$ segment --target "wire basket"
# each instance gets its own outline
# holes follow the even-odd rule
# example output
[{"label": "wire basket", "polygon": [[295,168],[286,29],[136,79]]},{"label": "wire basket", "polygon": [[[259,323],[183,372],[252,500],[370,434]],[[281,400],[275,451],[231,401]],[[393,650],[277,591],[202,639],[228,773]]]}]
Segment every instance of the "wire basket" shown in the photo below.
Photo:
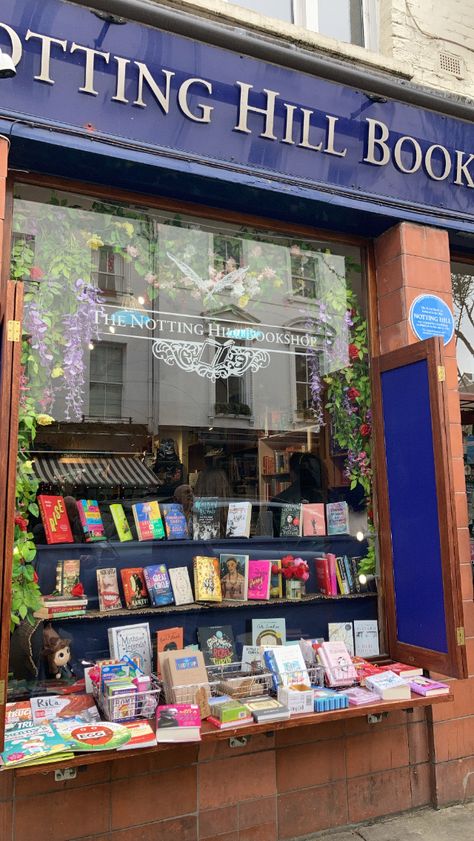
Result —
[{"label": "wire basket", "polygon": [[277,694],[278,688],[296,686],[320,687],[324,686],[324,679],[325,673],[323,667],[317,664],[307,665],[303,668],[294,671],[271,672],[272,681],[271,690],[271,694]]},{"label": "wire basket", "polygon": [[248,698],[261,696],[269,693],[272,687],[272,674],[264,669],[248,671],[242,671],[241,663],[232,663],[224,665],[208,667],[208,671],[212,695],[226,694],[234,698]]},{"label": "wire basket", "polygon": [[105,720],[121,723],[138,719],[149,719],[153,717],[160,700],[162,689],[161,683],[155,675],[151,675],[151,688],[147,690],[134,692],[126,691],[109,696],[104,693],[99,685],[93,685],[93,691],[96,702]]}]

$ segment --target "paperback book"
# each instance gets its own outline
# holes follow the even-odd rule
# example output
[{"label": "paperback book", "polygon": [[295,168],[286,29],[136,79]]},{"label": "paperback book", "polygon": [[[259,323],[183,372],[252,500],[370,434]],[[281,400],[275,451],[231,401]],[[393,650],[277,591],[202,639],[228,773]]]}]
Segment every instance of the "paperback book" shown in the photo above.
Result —
[{"label": "paperback book", "polygon": [[409,679],[410,690],[417,694],[427,697],[431,697],[449,694],[450,689],[449,685],[423,676],[418,676]]},{"label": "paperback book", "polygon": [[289,537],[300,536],[302,532],[301,513],[301,504],[297,503],[290,503],[282,505],[280,516],[280,537]]},{"label": "paperback book", "polygon": [[285,618],[252,618],[252,646],[284,646],[286,643],[286,622]]},{"label": "paperback book", "polygon": [[105,540],[104,528],[98,504],[96,500],[90,500],[82,499],[77,501],[77,506],[80,520],[85,537],[86,542],[92,542]]},{"label": "paperback book", "polygon": [[322,536],[326,535],[325,513],[325,508],[324,503],[306,503],[302,505],[303,536]]},{"label": "paperback book", "polygon": [[222,598],[226,600],[237,601],[247,601],[248,577],[248,570],[249,556],[242,554],[220,554],[219,562],[220,564],[220,577],[222,594]]},{"label": "paperback book", "polygon": [[109,628],[108,633],[109,646],[111,658],[120,660],[126,655],[137,663],[139,667],[146,675],[150,675],[152,671],[152,650],[150,632],[150,628],[148,623],[140,623],[138,624],[121,626]]},{"label": "paperback book", "polygon": [[150,501],[133,504],[132,509],[139,542],[144,541],[164,538],[165,532],[158,502],[156,501]]},{"label": "paperback book", "polygon": [[37,498],[41,517],[45,532],[46,541],[48,544],[67,543],[73,543],[73,537],[68,516],[66,510],[64,499],[62,496],[52,496],[39,494]]},{"label": "paperback book", "polygon": [[80,583],[80,558],[73,559],[58,560],[56,567],[56,580],[55,591],[59,594],[65,597],[71,597],[73,588]]},{"label": "paperback book", "polygon": [[118,585],[117,572],[116,568],[102,568],[96,570],[98,593],[100,611],[105,612],[122,608],[122,604],[119,592]]},{"label": "paperback book", "polygon": [[222,602],[222,592],[221,588],[219,558],[211,556],[195,556],[193,559],[193,566],[195,598],[197,602],[203,601]]},{"label": "paperback book", "polygon": [[339,501],[337,502],[327,503],[326,507],[327,529],[327,534],[330,535],[345,534],[349,532],[349,523],[348,504],[344,501]]},{"label": "paperback book", "polygon": [[331,687],[347,686],[353,683],[357,678],[356,670],[346,646],[343,641],[324,641],[319,647],[317,651],[318,655],[325,670],[327,681]]},{"label": "paperback book", "polygon": [[189,533],[187,521],[184,513],[183,506],[177,503],[171,503],[169,504],[163,505],[163,516],[165,524],[166,533],[166,537],[171,540],[176,539],[185,539],[189,537]]},{"label": "paperback book", "polygon": [[46,723],[36,724],[30,720],[24,720],[12,725],[5,730],[5,738],[4,749],[0,756],[1,764],[7,768],[42,763],[49,761],[56,761],[60,759],[70,759],[73,755],[65,739],[61,735],[55,725]]},{"label": "paperback book", "polygon": [[309,688],[311,684],[308,671],[300,647],[292,645],[290,646],[278,646],[265,649],[263,655],[265,663],[274,676],[274,685],[276,689],[279,686],[289,687],[294,685],[299,687],[303,686]]},{"label": "paperback book", "polygon": [[160,668],[160,660],[159,655],[165,651],[171,651],[182,650],[184,646],[184,631],[183,627],[174,627],[156,631],[157,655],[157,673],[159,677],[161,675]]},{"label": "paperback book", "polygon": [[187,567],[178,567],[176,568],[170,568],[169,573],[174,599],[176,605],[189,604],[193,603],[194,599]]},{"label": "paperback book", "polygon": [[129,740],[117,748],[117,750],[125,750],[152,747],[157,744],[156,735],[149,722],[144,719],[138,719],[133,721],[123,722],[123,726],[127,729],[130,735]]},{"label": "paperback book", "polygon": [[353,626],[352,622],[341,622],[337,623],[328,623],[328,637],[330,641],[342,641],[345,645],[351,657],[355,655],[354,644],[354,639]]},{"label": "paperback book", "polygon": [[383,700],[403,700],[411,698],[411,692],[409,683],[391,671],[388,670],[381,673],[366,677],[365,684],[368,689],[374,692]]},{"label": "paperback book", "polygon": [[89,695],[85,694],[79,695],[52,695],[33,697],[30,699],[32,719],[35,724],[40,724],[46,722],[72,720],[91,723],[100,719],[99,712],[93,698]]},{"label": "paperback book", "polygon": [[262,651],[259,645],[243,645],[242,649],[241,668],[241,672],[254,672],[259,671],[263,666]]},{"label": "paperback book", "polygon": [[153,606],[162,606],[172,604],[174,600],[168,570],[165,564],[157,564],[148,566],[143,569],[143,573],[150,601]]},{"label": "paperback book", "polygon": [[250,600],[268,600],[270,596],[271,568],[271,560],[256,560],[250,559],[248,569],[248,583],[247,598]]},{"label": "paperback book", "polygon": [[270,590],[270,598],[283,598],[283,590],[282,575],[277,571],[281,569],[281,559],[277,559],[275,560],[271,560],[271,567]]},{"label": "paperback book", "polygon": [[355,655],[365,658],[377,656],[380,654],[379,643],[378,624],[377,620],[354,620]]},{"label": "paperback book", "polygon": [[156,737],[158,743],[200,741],[200,734],[201,718],[199,706],[194,704],[181,704],[177,703],[176,705],[159,705],[156,712]]},{"label": "paperback book", "polygon": [[212,497],[199,497],[194,500],[193,511],[193,540],[211,540],[220,537],[220,499]]},{"label": "paperback book", "polygon": [[226,537],[249,537],[251,520],[252,506],[251,502],[244,501],[229,502],[226,529]]},{"label": "paperback book", "polygon": [[118,503],[114,503],[109,506],[117,534],[121,542],[127,542],[133,540],[133,535],[125,514],[125,512],[122,504]]},{"label": "paperback book", "polygon": [[125,600],[127,609],[135,609],[144,607],[149,605],[149,600],[143,570],[143,568],[127,568],[120,571]]},{"label": "paperback book", "polygon": [[203,654],[206,665],[211,666],[218,666],[231,664],[237,660],[233,631],[230,625],[221,626],[197,627],[197,634],[200,647]]}]

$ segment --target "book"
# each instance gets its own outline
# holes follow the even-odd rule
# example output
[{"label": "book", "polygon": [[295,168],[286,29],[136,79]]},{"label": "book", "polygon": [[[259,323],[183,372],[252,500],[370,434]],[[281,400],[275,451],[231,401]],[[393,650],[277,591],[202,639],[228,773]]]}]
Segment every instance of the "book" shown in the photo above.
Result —
[{"label": "book", "polygon": [[72,721],[65,721],[54,725],[69,749],[75,752],[93,752],[117,749],[130,741],[131,737],[130,731],[122,724],[110,721],[100,721],[93,723],[83,723]]},{"label": "book", "polygon": [[343,555],[343,561],[345,576],[347,582],[349,593],[355,593],[355,584],[351,566],[347,555]]},{"label": "book", "polygon": [[287,503],[282,506],[280,516],[280,536],[284,537],[301,536],[301,503]]},{"label": "book", "polygon": [[210,689],[208,676],[202,651],[185,649],[181,651],[164,651],[159,654],[159,664],[164,684],[166,699],[168,703],[197,703],[200,709],[202,719],[208,716],[210,712],[208,700],[210,696]]},{"label": "book", "polygon": [[259,645],[243,645],[242,649],[241,668],[241,672],[255,672],[260,670],[263,666],[262,651]]},{"label": "book", "polygon": [[265,649],[263,655],[265,663],[274,676],[274,685],[276,689],[279,686],[288,687],[294,685],[299,686],[310,687],[311,683],[307,669],[301,650],[298,646],[277,646]]},{"label": "book", "polygon": [[331,578],[329,566],[329,561],[327,556],[315,558],[315,563],[316,581],[319,592],[325,595],[333,595]]},{"label": "book", "polygon": [[171,584],[167,568],[165,564],[157,564],[144,567],[143,574],[150,601],[153,606],[162,606],[172,604],[174,600]]},{"label": "book", "polygon": [[423,676],[418,676],[409,679],[409,686],[412,692],[427,697],[431,697],[449,694],[450,690],[449,685]]},{"label": "book", "polygon": [[197,634],[200,647],[203,654],[206,665],[211,666],[230,664],[237,660],[233,631],[230,625],[223,626],[197,627]]},{"label": "book", "polygon": [[217,557],[201,556],[194,556],[193,561],[194,585],[195,596],[196,602],[205,601],[222,602],[222,597],[219,561]]},{"label": "book", "polygon": [[326,503],[327,533],[329,535],[345,534],[349,533],[349,523],[348,504],[344,501]]},{"label": "book", "polygon": [[53,722],[59,720],[63,720],[74,719],[75,721],[92,722],[100,720],[99,712],[95,703],[92,697],[86,694],[78,695],[56,695],[38,696],[32,697],[30,701],[31,707],[32,719],[35,724],[40,724],[44,722]]},{"label": "book", "polygon": [[350,594],[350,590],[346,575],[346,573],[343,556],[337,556],[335,559],[335,568],[337,580],[339,591],[341,595],[346,595]]},{"label": "book", "polygon": [[4,751],[0,753],[1,764],[7,768],[35,764],[41,761],[55,761],[59,759],[70,759],[73,755],[66,741],[61,735],[55,725],[50,724],[46,722],[42,724],[36,724],[31,720],[22,720],[15,723],[5,729]]},{"label": "book", "polygon": [[302,506],[302,532],[303,536],[322,536],[326,535],[325,513],[325,508],[324,503],[304,503]]},{"label": "book", "polygon": [[133,504],[132,509],[139,542],[142,541],[164,538],[165,532],[158,501],[150,501]]},{"label": "book", "polygon": [[176,568],[170,568],[169,573],[174,599],[176,605],[189,604],[193,603],[194,599],[187,567],[178,567]]},{"label": "book", "polygon": [[357,674],[357,679],[362,687],[363,685],[364,687],[366,678],[375,674],[379,674],[391,667],[380,667],[375,664],[368,661],[363,658],[355,656],[351,658]]},{"label": "book", "polygon": [[354,620],[355,656],[366,657],[378,656],[380,652],[379,645],[378,623],[377,620]]},{"label": "book", "polygon": [[161,675],[159,663],[159,654],[164,651],[178,650],[182,650],[184,646],[184,631],[183,627],[173,627],[156,631],[157,655],[157,673],[159,677]]},{"label": "book", "polygon": [[104,528],[98,504],[96,500],[79,499],[76,503],[78,509],[80,521],[85,535],[86,542],[92,542],[105,540]]},{"label": "book", "polygon": [[178,503],[172,503],[163,505],[163,517],[165,525],[166,535],[167,539],[185,539],[189,537],[189,531],[187,522],[182,505]]},{"label": "book", "polygon": [[361,584],[359,578],[359,565],[362,557],[353,556],[349,556],[349,562],[352,573],[354,584],[354,592],[359,593],[361,592]]},{"label": "book", "polygon": [[285,618],[252,618],[252,646],[282,646],[286,644],[286,622]]},{"label": "book", "polygon": [[150,675],[152,671],[152,650],[150,632],[150,628],[148,623],[137,623],[139,624],[121,626],[108,628],[108,637],[110,653],[111,658],[119,660],[125,655],[127,655],[136,662],[139,667],[146,675]]},{"label": "book", "polygon": [[396,674],[405,679],[408,678],[422,676],[423,674],[423,669],[418,667],[412,666],[398,662],[397,662],[386,665],[383,665],[378,667],[380,671],[385,671],[389,670],[394,672]]},{"label": "book", "polygon": [[122,608],[122,604],[119,592],[117,576],[117,570],[114,568],[101,568],[96,570],[97,583],[99,603],[99,610],[105,612]]},{"label": "book", "polygon": [[215,497],[199,497],[194,500],[192,523],[194,540],[211,540],[220,537],[220,510],[221,504],[219,499]]},{"label": "book", "polygon": [[271,560],[256,560],[250,559],[248,569],[248,581],[247,598],[250,600],[268,600],[270,596]]},{"label": "book", "polygon": [[271,560],[271,567],[270,590],[270,599],[275,598],[283,598],[283,590],[282,575],[276,570],[281,570],[281,559]]},{"label": "book", "polygon": [[231,699],[213,708],[213,714],[220,722],[225,723],[230,722],[234,723],[249,716],[249,709],[244,703],[239,700],[231,698]]},{"label": "book", "polygon": [[80,582],[80,559],[78,558],[71,559],[59,560],[56,565],[56,580],[55,591],[65,597],[71,597],[73,588]]},{"label": "book", "polygon": [[359,687],[351,687],[344,691],[349,700],[349,704],[352,706],[357,706],[374,703],[380,700],[379,696],[375,692]]},{"label": "book", "polygon": [[328,688],[318,688],[314,690],[314,712],[321,712],[347,708],[349,705],[349,700],[345,692],[344,693]]},{"label": "book", "polygon": [[226,600],[237,601],[247,601],[248,579],[248,570],[249,556],[244,554],[220,554],[219,560],[220,568],[220,577],[222,594],[222,598]]},{"label": "book", "polygon": [[219,719],[212,715],[207,717],[207,722],[208,722],[219,729],[224,730],[228,730],[239,727],[244,725],[253,723],[254,719],[251,713],[247,713],[245,716],[239,719],[226,722],[219,721]]},{"label": "book", "polygon": [[156,745],[157,741],[155,733],[148,721],[144,719],[138,719],[133,721],[123,722],[123,726],[129,731],[130,737],[128,741],[116,749],[118,750],[125,750],[152,747]]},{"label": "book", "polygon": [[144,576],[143,572],[143,568],[136,567],[134,568],[125,568],[120,571],[126,606],[129,609],[136,609],[149,605],[149,600]]},{"label": "book", "polygon": [[32,721],[32,712],[30,700],[23,700],[25,701],[9,702],[7,703],[5,709],[5,727],[10,727],[22,721]]},{"label": "book", "polygon": [[235,501],[229,503],[228,510],[226,528],[226,537],[249,537],[251,520],[252,506],[251,502],[247,501]]},{"label": "book", "polygon": [[365,684],[368,689],[374,692],[383,700],[403,700],[411,698],[411,693],[410,686],[407,682],[391,671],[387,670],[379,674],[376,674],[366,677]]},{"label": "book", "polygon": [[355,653],[354,648],[354,635],[352,622],[340,622],[336,623],[328,623],[328,637],[330,641],[340,641],[344,642],[350,655],[354,656]]},{"label": "book", "polygon": [[45,532],[46,541],[48,544],[67,543],[72,543],[74,542],[71,528],[65,505],[63,496],[53,496],[40,494],[37,498],[41,517]]},{"label": "book", "polygon": [[194,704],[181,704],[177,703],[176,705],[158,705],[156,712],[156,737],[158,743],[196,741],[200,741],[200,733],[201,719],[199,706]]},{"label": "book", "polygon": [[318,648],[318,655],[325,670],[327,681],[331,687],[343,686],[347,686],[353,683],[357,678],[356,670],[346,646],[344,642],[340,641],[324,641]]},{"label": "book", "polygon": [[244,703],[251,712],[254,719],[257,723],[281,720],[287,720],[290,716],[290,712],[288,708],[275,698],[268,695],[257,698],[244,699]]},{"label": "book", "polygon": [[83,598],[76,598],[72,597],[59,603],[51,600],[51,597],[43,597],[42,605],[34,614],[35,618],[44,619],[73,618],[86,614],[86,610],[88,602],[87,597]]},{"label": "book", "polygon": [[118,537],[121,542],[127,542],[133,540],[133,535],[125,514],[125,512],[122,504],[118,503],[114,503],[109,505],[110,510]]},{"label": "book", "polygon": [[332,595],[337,595],[338,591],[337,566],[335,553],[325,553],[328,561],[329,570],[331,585]]}]

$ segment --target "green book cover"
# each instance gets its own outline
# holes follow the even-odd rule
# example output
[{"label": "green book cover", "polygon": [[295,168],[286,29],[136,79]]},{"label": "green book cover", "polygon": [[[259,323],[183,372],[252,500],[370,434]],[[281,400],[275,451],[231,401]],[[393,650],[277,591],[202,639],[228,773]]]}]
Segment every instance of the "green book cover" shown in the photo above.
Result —
[{"label": "green book cover", "polygon": [[124,542],[133,540],[133,536],[124,511],[122,504],[117,503],[109,506],[117,533],[120,541]]}]

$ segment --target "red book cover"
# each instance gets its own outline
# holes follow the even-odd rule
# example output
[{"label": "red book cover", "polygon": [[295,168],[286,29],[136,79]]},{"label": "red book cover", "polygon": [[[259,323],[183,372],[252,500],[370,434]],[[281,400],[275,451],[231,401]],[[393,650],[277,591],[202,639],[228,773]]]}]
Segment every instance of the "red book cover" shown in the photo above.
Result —
[{"label": "red book cover", "polygon": [[302,505],[303,529],[303,536],[321,536],[326,535],[325,512],[325,507],[324,503],[306,503]]},{"label": "red book cover", "polygon": [[147,590],[142,568],[128,568],[121,570],[121,576],[126,606],[129,610],[147,606],[150,604]]},{"label": "red book cover", "polygon": [[65,506],[64,498],[61,496],[38,495],[38,502],[41,516],[45,531],[47,544],[66,543],[73,543],[73,537]]},{"label": "red book cover", "polygon": [[319,591],[323,594],[328,595],[332,595],[331,582],[329,568],[329,563],[327,557],[322,557],[320,558],[315,558],[316,578]]}]

